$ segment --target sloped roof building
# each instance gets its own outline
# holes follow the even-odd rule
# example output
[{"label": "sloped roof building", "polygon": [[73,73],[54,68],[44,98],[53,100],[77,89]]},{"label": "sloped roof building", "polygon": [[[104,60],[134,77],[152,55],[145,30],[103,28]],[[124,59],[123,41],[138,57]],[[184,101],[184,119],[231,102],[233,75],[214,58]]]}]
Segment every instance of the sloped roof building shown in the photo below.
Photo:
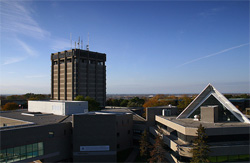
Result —
[{"label": "sloped roof building", "polygon": [[210,147],[210,154],[209,160],[212,162],[232,162],[249,161],[249,152],[250,146],[249,140],[250,122],[248,118],[243,114],[228,100],[217,90],[209,83],[205,88],[182,112],[177,116],[168,116],[156,115],[155,117],[156,125],[149,128],[152,141],[156,135],[161,135],[168,151],[166,155],[167,159],[171,162],[187,162],[191,160],[192,156],[191,150],[193,141],[197,136],[197,129],[201,123],[204,128],[205,128],[208,139],[208,144]]}]

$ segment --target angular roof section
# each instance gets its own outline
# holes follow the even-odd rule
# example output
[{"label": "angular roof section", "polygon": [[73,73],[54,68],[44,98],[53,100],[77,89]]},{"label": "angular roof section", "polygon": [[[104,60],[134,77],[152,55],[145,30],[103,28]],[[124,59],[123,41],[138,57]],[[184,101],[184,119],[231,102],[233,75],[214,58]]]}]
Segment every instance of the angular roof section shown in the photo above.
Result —
[{"label": "angular roof section", "polygon": [[208,84],[204,90],[185,108],[179,115],[176,119],[187,118],[197,109],[201,106],[206,99],[212,95],[213,96],[225,107],[241,122],[248,123],[250,123],[250,120],[239,111],[231,102],[218,91],[210,84]]}]

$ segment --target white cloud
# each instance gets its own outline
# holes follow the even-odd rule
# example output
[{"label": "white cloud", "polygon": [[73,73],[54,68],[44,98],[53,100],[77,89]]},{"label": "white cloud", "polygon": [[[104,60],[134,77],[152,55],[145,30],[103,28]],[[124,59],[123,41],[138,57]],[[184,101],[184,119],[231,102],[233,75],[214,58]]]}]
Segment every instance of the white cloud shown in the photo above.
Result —
[{"label": "white cloud", "polygon": [[230,51],[234,49],[242,47],[250,44],[250,43],[246,43],[244,44],[243,44],[229,48],[223,50],[215,53],[210,54],[206,56],[194,59],[190,61],[189,61],[177,66],[177,67],[181,67],[185,65],[190,64],[194,62],[196,62],[200,60],[208,58],[214,56],[224,53],[228,51]]},{"label": "white cloud", "polygon": [[35,38],[41,39],[46,37],[50,35],[51,34],[47,31],[41,28],[37,22],[32,18],[32,8],[28,6],[28,5],[27,1],[11,1],[3,0],[0,2],[1,4],[1,8],[0,12],[2,20],[1,21],[1,25],[0,23],[3,32],[7,32],[17,34],[21,34]]},{"label": "white cloud", "polygon": [[6,58],[2,65],[6,65],[16,63],[24,60],[25,59],[27,58],[25,57],[9,57],[7,58]]},{"label": "white cloud", "polygon": [[16,39],[16,40],[27,53],[29,56],[38,56],[37,52],[27,44],[25,42],[18,39]]}]

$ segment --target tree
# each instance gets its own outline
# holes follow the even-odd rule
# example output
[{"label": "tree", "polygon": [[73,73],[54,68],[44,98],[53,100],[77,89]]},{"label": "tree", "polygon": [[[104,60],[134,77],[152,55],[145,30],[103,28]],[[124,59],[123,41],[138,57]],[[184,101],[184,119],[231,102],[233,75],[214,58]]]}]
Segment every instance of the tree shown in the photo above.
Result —
[{"label": "tree", "polygon": [[162,162],[166,161],[165,158],[165,151],[163,147],[163,142],[160,136],[158,135],[157,134],[155,141],[155,143],[154,143],[152,151],[150,153],[151,158],[149,160],[150,163],[157,162]]},{"label": "tree", "polygon": [[191,162],[194,163],[209,162],[208,158],[209,154],[208,156],[210,149],[209,151],[209,147],[207,143],[207,136],[205,132],[205,128],[200,124],[200,125],[197,130],[197,133],[196,133],[198,137],[194,140],[191,151],[193,155]]},{"label": "tree", "polygon": [[18,109],[18,104],[14,102],[8,102],[10,103],[6,103],[3,107],[2,110],[6,111],[9,110],[14,110]]},{"label": "tree", "polygon": [[181,111],[187,107],[192,101],[192,99],[186,95],[185,95],[183,96],[179,99],[179,101],[177,106],[179,110],[180,111]]},{"label": "tree", "polygon": [[78,95],[75,99],[75,101],[85,101],[85,100],[84,96],[80,95]]},{"label": "tree", "polygon": [[125,107],[127,107],[129,101],[125,99],[123,99],[120,104],[120,106]]},{"label": "tree", "polygon": [[100,103],[98,102],[94,99],[88,96],[87,95],[84,99],[84,96],[80,95],[78,95],[75,99],[75,101],[88,101],[88,110],[91,111],[96,111],[100,110]]},{"label": "tree", "polygon": [[146,161],[148,159],[149,155],[149,150],[148,135],[146,130],[146,128],[142,134],[140,141],[140,155],[143,159],[143,161]]}]

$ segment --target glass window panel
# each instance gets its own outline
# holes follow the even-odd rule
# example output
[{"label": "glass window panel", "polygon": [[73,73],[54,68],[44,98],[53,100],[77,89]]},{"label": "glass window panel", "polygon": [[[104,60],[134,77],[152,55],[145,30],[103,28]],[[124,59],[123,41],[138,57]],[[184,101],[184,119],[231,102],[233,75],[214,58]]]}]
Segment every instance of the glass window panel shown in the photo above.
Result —
[{"label": "glass window panel", "polygon": [[44,154],[43,150],[39,150],[41,151],[38,151],[39,156],[40,156]]},{"label": "glass window panel", "polygon": [[231,155],[230,157],[229,155],[229,160],[230,162],[234,162],[238,160],[238,155]]},{"label": "glass window panel", "polygon": [[20,159],[20,147],[15,147],[14,150],[13,157],[14,161],[19,161]]},{"label": "glass window panel", "polygon": [[27,146],[27,153],[32,152],[32,144],[28,145]]},{"label": "glass window panel", "polygon": [[43,142],[39,142],[38,145],[38,150],[42,150],[43,148]]},{"label": "glass window panel", "polygon": [[20,149],[20,153],[22,154],[26,154],[26,146],[21,146]]},{"label": "glass window panel", "polygon": [[32,158],[32,154],[34,154],[32,152],[28,152],[27,154],[27,158]]},{"label": "glass window panel", "polygon": [[33,151],[33,157],[37,157],[38,155],[38,151]]},{"label": "glass window panel", "polygon": [[33,144],[33,151],[37,151],[38,149],[38,143],[34,143],[36,144]]},{"label": "glass window panel", "polygon": [[250,155],[239,155],[240,162],[241,161],[249,161],[249,157]]},{"label": "glass window panel", "polygon": [[15,147],[14,150],[14,154],[19,154],[20,152],[20,147]]},{"label": "glass window panel", "polygon": [[13,148],[8,148],[7,151],[7,156],[8,160],[11,160],[13,157]]},{"label": "glass window panel", "polygon": [[21,154],[20,159],[23,160],[27,158],[27,157],[26,153],[22,153],[24,154]]},{"label": "glass window panel", "polygon": [[228,161],[227,156],[217,156],[217,162],[224,162]]},{"label": "glass window panel", "polygon": [[216,156],[214,157],[209,157],[209,161],[212,162],[216,162]]},{"label": "glass window panel", "polygon": [[2,150],[1,149],[0,158],[0,162],[4,162],[4,160],[5,160],[7,155],[6,154],[6,149]]}]

